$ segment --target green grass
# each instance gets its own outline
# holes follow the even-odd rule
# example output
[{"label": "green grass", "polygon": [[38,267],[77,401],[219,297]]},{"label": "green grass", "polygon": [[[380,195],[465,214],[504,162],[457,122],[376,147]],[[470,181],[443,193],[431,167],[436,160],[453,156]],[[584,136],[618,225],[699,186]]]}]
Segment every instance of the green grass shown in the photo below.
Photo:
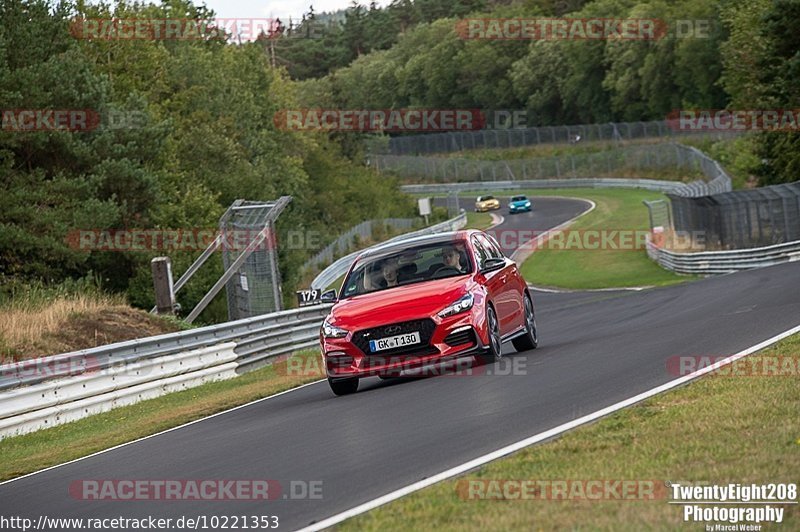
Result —
[{"label": "green grass", "polygon": [[[9,479],[74,459],[171,428],[258,399],[322,378],[320,365],[313,363],[320,354],[315,349],[294,354],[291,367],[283,361],[231,379],[210,383],[183,391],[173,393],[55,427],[23,435],[0,440],[0,481]],[[301,371],[286,368],[315,368],[320,371]],[[298,363],[297,359],[305,361],[310,359],[309,364]]]},{"label": "green grass", "polygon": [[331,283],[325,290],[335,289],[337,292],[337,296],[339,293],[339,291],[343,284],[346,273],[345,273]]},{"label": "green grass", "polygon": [[[797,483],[800,470],[800,428],[796,420],[800,405],[799,375],[787,376],[708,376],[679,389],[660,395],[585,427],[579,428],[552,442],[528,448],[516,454],[491,463],[458,479],[442,482],[340,524],[337,529],[346,531],[419,530],[650,530],[703,529],[702,523],[683,524],[680,505],[667,504],[668,498],[636,501],[522,500],[475,500],[464,497],[464,484],[470,480],[622,480],[683,481],[691,483],[739,484]],[[795,367],[800,366],[800,335],[795,335],[754,356],[791,356]],[[800,526],[800,507],[785,504],[784,520],[775,530],[797,530]]]},{"label": "green grass", "polygon": [[[597,289],[604,288],[669,285],[694,279],[694,276],[678,275],[664,269],[648,258],[644,249],[636,250],[566,250],[540,249],[525,261],[521,269],[526,280],[538,286],[573,289]],[[648,210],[641,201],[665,199],[664,194],[638,189],[549,189],[502,191],[492,191],[493,195],[504,196],[514,194],[526,194],[535,201],[535,196],[558,196],[593,200],[597,206],[594,210],[576,221],[569,229],[588,230],[649,230]],[[470,199],[489,192],[478,189],[458,192],[461,198]]]},{"label": "green grass", "polygon": [[[602,288],[667,285],[684,281],[692,277],[677,275],[662,268],[648,258],[644,249],[625,250],[609,249],[553,249],[546,246],[529,257],[522,266],[521,271],[526,280],[536,285],[574,289],[597,289]],[[637,189],[568,189],[564,190],[539,190],[526,192],[533,200],[535,210],[535,197],[557,195],[588,199],[596,202],[596,208],[573,223],[568,230],[649,230],[648,211],[641,201],[663,199],[663,194]]]},{"label": "green grass", "polygon": [[482,212],[480,213],[467,211],[467,223],[464,229],[474,229],[485,230],[489,228],[492,224],[492,218],[490,214]]}]

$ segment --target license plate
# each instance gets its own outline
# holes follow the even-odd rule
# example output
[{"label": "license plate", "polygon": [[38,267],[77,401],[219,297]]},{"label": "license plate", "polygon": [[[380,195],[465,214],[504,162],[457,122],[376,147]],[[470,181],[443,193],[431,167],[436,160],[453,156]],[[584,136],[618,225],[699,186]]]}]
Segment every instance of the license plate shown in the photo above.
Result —
[{"label": "license plate", "polygon": [[370,340],[369,344],[371,352],[374,352],[402,347],[420,343],[420,332],[411,332],[413,333],[408,333],[375,340]]}]

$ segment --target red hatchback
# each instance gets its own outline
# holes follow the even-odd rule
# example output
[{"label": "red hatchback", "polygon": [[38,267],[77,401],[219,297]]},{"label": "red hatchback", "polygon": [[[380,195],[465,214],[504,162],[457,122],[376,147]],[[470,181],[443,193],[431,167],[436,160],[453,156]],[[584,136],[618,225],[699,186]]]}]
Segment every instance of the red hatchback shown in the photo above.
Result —
[{"label": "red hatchback", "polygon": [[502,356],[502,343],[511,340],[518,351],[536,348],[538,342],[532,295],[513,261],[504,256],[496,242],[483,231],[469,230],[413,238],[381,245],[365,251],[355,260],[346,277],[338,300],[334,290],[324,294],[323,299],[337,299],[320,330],[320,341],[329,383],[336,396],[357,391],[359,378],[377,375],[383,378],[397,376],[402,371],[457,357],[477,356],[487,361],[495,361]]}]

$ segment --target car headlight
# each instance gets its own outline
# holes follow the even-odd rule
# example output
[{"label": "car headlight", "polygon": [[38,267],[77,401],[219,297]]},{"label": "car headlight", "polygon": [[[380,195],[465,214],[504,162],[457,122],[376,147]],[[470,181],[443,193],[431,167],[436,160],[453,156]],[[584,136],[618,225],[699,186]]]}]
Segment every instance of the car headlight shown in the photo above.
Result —
[{"label": "car headlight", "polygon": [[437,314],[440,318],[444,318],[450,316],[460,313],[469,309],[473,306],[474,299],[472,293],[468,293],[459,299],[451,304]]},{"label": "car headlight", "polygon": [[343,329],[332,325],[326,321],[324,321],[322,327],[322,333],[325,338],[341,338],[346,337],[349,331]]},{"label": "car headlight", "polygon": [[525,207],[529,207],[531,206],[531,202],[530,201],[526,201],[525,203]]}]

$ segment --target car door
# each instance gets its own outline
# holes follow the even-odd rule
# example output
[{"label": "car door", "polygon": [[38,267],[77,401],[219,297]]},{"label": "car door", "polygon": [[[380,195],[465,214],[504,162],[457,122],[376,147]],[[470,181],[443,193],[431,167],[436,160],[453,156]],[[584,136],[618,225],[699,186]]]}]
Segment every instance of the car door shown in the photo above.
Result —
[{"label": "car door", "polygon": [[486,249],[491,257],[502,258],[506,260],[506,266],[498,272],[500,276],[500,292],[498,296],[498,307],[502,306],[502,316],[497,316],[501,323],[505,320],[505,332],[509,333],[514,331],[524,324],[524,303],[522,299],[522,293],[519,288],[519,275],[515,263],[504,256],[497,243],[487,235],[478,235],[479,240]]}]

